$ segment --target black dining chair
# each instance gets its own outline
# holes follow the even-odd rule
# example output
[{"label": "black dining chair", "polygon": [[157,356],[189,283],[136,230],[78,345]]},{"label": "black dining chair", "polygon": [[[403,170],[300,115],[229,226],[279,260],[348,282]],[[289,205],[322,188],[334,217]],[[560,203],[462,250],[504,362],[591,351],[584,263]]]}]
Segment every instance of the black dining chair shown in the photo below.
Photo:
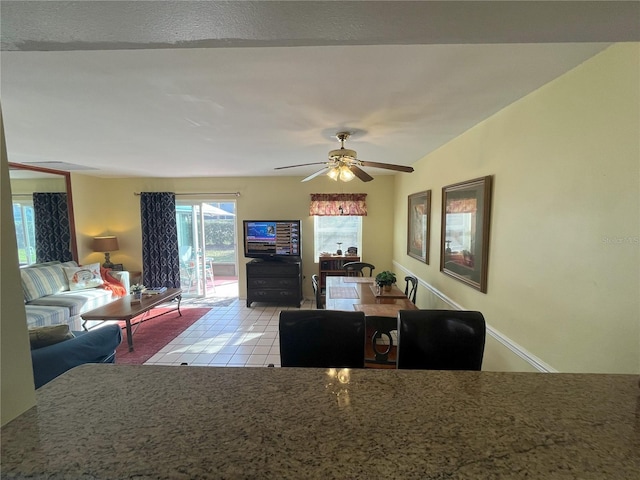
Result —
[{"label": "black dining chair", "polygon": [[415,304],[416,300],[417,287],[418,283],[417,277],[413,276],[406,276],[404,280],[406,281],[405,289],[404,293],[411,302]]},{"label": "black dining chair", "polygon": [[319,276],[316,274],[312,274],[312,285],[314,293],[316,305],[316,309],[325,309],[322,296],[321,288],[319,284]]},{"label": "black dining chair", "polygon": [[374,316],[370,315],[365,318],[367,337],[365,348],[365,365],[371,365],[396,366],[397,345],[394,345],[394,336],[393,331],[397,332],[398,326],[398,321],[397,317]]},{"label": "black dining chair", "polygon": [[365,270],[368,269],[368,276],[371,277],[375,266],[369,263],[363,262],[348,262],[343,264],[343,268],[347,276],[365,276]]},{"label": "black dining chair", "polygon": [[329,310],[286,310],[280,312],[279,323],[280,351],[281,367],[354,368],[364,368],[365,330],[365,312],[356,312]]},{"label": "black dining chair", "polygon": [[475,311],[438,310],[400,310],[398,316],[398,349],[397,368],[402,369],[452,370],[481,370],[484,350],[486,331],[486,324],[482,313]]}]

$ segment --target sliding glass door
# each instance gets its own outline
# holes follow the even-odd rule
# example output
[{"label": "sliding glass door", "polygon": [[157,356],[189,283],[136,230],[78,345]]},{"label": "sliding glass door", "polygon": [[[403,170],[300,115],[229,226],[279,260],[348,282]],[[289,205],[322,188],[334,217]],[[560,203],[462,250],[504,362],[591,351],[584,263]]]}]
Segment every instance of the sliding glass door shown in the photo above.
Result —
[{"label": "sliding glass door", "polygon": [[215,201],[189,200],[176,199],[176,214],[178,234],[181,281],[181,287],[185,296],[210,297],[216,295],[216,273],[237,272],[237,248],[235,215],[236,207],[235,201]]}]

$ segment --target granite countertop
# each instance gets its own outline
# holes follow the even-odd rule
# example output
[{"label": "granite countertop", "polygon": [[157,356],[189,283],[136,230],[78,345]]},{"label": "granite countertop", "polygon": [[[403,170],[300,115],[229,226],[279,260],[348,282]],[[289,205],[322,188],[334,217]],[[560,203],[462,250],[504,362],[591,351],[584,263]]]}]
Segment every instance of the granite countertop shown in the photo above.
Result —
[{"label": "granite countertop", "polygon": [[551,479],[638,479],[640,468],[640,390],[636,375],[559,374],[377,370],[330,371],[326,369],[164,366],[86,365],[71,370],[37,391],[37,405],[1,429],[1,478],[138,479],[261,478],[294,479],[313,478],[490,479],[506,478]]}]

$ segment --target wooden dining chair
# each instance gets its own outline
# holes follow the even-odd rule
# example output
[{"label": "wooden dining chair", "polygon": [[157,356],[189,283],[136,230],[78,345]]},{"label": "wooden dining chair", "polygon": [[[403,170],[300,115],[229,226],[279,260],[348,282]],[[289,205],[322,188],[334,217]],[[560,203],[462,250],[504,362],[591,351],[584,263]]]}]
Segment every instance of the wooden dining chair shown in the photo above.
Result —
[{"label": "wooden dining chair", "polygon": [[378,365],[384,367],[396,367],[397,347],[394,343],[394,331],[397,336],[398,322],[397,317],[374,316],[370,315],[365,318],[366,331],[367,337],[365,348],[365,366],[374,368]]},{"label": "wooden dining chair", "polygon": [[365,276],[365,269],[368,269],[368,276],[371,277],[375,266],[369,263],[363,262],[349,262],[342,265],[347,276]]},{"label": "wooden dining chair", "polygon": [[442,310],[400,310],[398,314],[398,352],[397,365],[398,369],[453,370],[481,370],[485,342],[486,330],[485,320],[481,312],[473,311]]},{"label": "wooden dining chair", "polygon": [[279,323],[280,353],[281,367],[350,368],[364,368],[365,330],[365,312],[326,310],[286,310],[280,312]]},{"label": "wooden dining chair", "polygon": [[312,285],[314,293],[316,305],[316,309],[325,309],[324,305],[323,298],[320,285],[319,284],[319,276],[316,274],[312,274]]},{"label": "wooden dining chair", "polygon": [[417,286],[418,282],[417,277],[413,276],[406,276],[404,279],[406,283],[404,292],[407,297],[411,302],[415,304],[416,300]]}]

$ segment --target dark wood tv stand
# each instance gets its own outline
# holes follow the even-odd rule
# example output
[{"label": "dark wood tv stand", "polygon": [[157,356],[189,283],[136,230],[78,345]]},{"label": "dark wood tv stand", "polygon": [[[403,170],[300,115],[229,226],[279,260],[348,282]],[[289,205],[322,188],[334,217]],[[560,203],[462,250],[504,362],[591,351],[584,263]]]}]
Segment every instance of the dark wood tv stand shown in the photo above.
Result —
[{"label": "dark wood tv stand", "polygon": [[293,304],[299,308],[303,299],[302,288],[302,270],[301,261],[297,260],[276,259],[270,260],[255,259],[246,264],[247,292],[247,307],[251,307],[252,302],[262,302],[288,304]]}]

